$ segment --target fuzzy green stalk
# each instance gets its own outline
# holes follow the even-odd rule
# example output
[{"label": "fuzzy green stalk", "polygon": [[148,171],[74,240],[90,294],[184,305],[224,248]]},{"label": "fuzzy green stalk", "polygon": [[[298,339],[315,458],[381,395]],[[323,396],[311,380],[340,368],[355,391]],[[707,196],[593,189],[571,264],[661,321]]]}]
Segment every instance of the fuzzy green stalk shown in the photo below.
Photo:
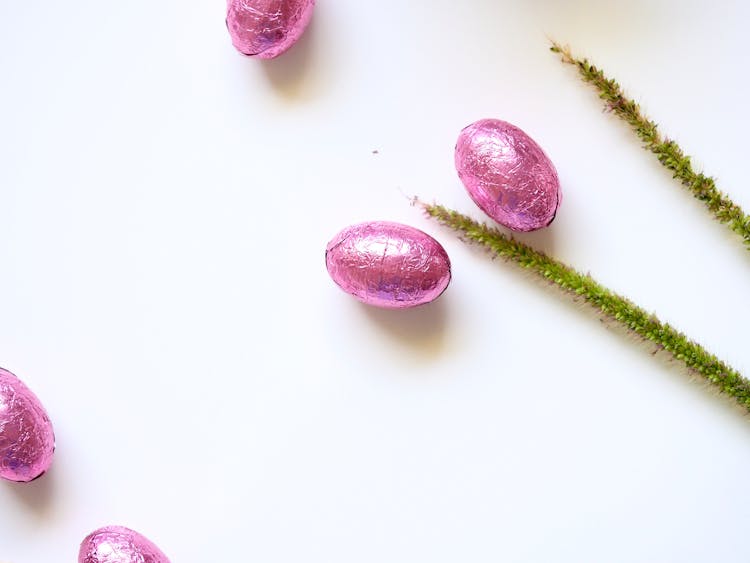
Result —
[{"label": "fuzzy green stalk", "polygon": [[616,80],[607,77],[602,71],[585,59],[575,59],[568,47],[564,47],[553,41],[550,50],[561,55],[562,62],[576,67],[583,81],[592,85],[598,90],[600,98],[605,101],[607,108],[630,125],[632,129],[644,144],[645,148],[654,154],[663,165],[672,172],[674,177],[698,199],[702,201],[718,221],[725,224],[744,239],[744,243],[750,248],[750,216],[746,215],[742,209],[727,196],[717,189],[714,179],[694,170],[691,161],[676,142],[662,136],[656,123],[645,116],[636,102],[628,98]]},{"label": "fuzzy green stalk", "polygon": [[419,202],[426,214],[461,234],[464,239],[485,247],[498,256],[511,260],[523,268],[554,284],[565,292],[574,295],[588,303],[606,317],[614,320],[644,339],[655,343],[658,348],[667,352],[724,394],[730,396],[750,412],[750,381],[697,343],[648,312],[594,280],[591,276],[580,273],[571,267],[523,243],[469,217],[438,204],[427,204]]}]

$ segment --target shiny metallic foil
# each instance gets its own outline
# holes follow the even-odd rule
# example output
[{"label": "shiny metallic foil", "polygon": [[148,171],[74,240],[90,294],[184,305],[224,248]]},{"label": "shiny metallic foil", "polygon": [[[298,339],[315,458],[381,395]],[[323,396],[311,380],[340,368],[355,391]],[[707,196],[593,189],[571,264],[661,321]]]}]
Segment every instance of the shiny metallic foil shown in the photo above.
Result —
[{"label": "shiny metallic foil", "polygon": [[408,308],[431,302],[441,295],[449,284],[451,277],[450,260],[445,250],[434,238],[419,230],[406,225],[390,222],[369,222],[348,227],[335,236],[328,245],[326,251],[326,265],[331,278],[345,291],[364,303],[382,308],[395,309]]},{"label": "shiny metallic foil", "polygon": [[483,119],[467,127],[461,132],[456,146],[455,163],[459,175],[470,196],[481,209],[497,222],[515,231],[532,231],[549,225],[555,217],[562,197],[559,180],[555,167],[539,145],[521,129],[509,123],[495,119]]},{"label": "shiny metallic foil", "polygon": [[36,395],[9,371],[0,368],[0,478],[17,482],[29,482],[39,477],[48,470],[52,462],[55,446],[55,439],[52,425],[46,412]]},{"label": "shiny metallic foil", "polygon": [[315,0],[228,0],[226,24],[235,48],[245,55],[266,59],[276,58],[290,48],[303,34],[312,16]]},{"label": "shiny metallic foil", "polygon": [[121,526],[110,526],[96,530],[83,540],[79,552],[78,563],[169,563],[169,559],[162,553],[160,549],[149,540],[137,532]]}]

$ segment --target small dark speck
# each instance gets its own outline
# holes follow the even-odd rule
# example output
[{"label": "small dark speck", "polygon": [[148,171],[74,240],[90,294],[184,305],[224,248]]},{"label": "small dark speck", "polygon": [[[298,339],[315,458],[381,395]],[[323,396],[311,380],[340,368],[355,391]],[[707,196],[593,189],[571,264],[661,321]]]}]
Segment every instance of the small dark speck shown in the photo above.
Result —
[{"label": "small dark speck", "polygon": [[377,150],[373,150],[372,153],[372,154],[377,155],[379,154],[379,150],[375,149]]}]

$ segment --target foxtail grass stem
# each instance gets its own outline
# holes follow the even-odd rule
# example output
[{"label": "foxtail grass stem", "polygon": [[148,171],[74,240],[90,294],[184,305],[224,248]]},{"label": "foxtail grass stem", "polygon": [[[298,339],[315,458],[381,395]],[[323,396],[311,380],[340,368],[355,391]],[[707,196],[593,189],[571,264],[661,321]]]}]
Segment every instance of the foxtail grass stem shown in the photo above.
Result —
[{"label": "foxtail grass stem", "polygon": [[494,254],[512,261],[525,269],[550,282],[565,292],[577,296],[592,306],[605,317],[612,319],[644,339],[654,343],[722,393],[731,397],[745,409],[750,412],[750,381],[697,343],[624,297],[617,294],[594,280],[591,276],[580,273],[571,267],[497,230],[441,205],[418,202],[428,216],[459,233],[464,239],[487,248]]},{"label": "foxtail grass stem", "polygon": [[629,124],[632,129],[643,143],[645,148],[654,154],[662,165],[672,172],[674,177],[699,200],[703,202],[716,219],[742,237],[746,246],[750,250],[750,217],[726,195],[718,190],[714,179],[694,170],[691,161],[691,157],[687,156],[676,142],[662,136],[656,123],[644,115],[636,102],[626,96],[618,82],[606,76],[604,72],[585,59],[578,59],[573,56],[569,48],[553,41],[550,50],[561,55],[562,62],[576,67],[582,80],[594,86],[609,110]]}]

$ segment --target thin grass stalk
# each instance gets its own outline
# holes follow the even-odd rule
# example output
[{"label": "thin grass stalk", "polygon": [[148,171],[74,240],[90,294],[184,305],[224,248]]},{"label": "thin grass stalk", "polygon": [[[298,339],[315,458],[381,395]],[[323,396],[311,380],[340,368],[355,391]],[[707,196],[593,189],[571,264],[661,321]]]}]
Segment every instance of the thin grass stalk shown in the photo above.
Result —
[{"label": "thin grass stalk", "polygon": [[550,282],[565,292],[577,296],[600,312],[604,317],[612,319],[642,338],[653,343],[660,349],[669,354],[720,392],[731,397],[750,413],[750,382],[737,371],[685,335],[638,306],[628,299],[612,291],[596,281],[589,275],[580,273],[571,267],[495,229],[476,221],[468,216],[439,205],[419,202],[428,216],[459,233],[464,239],[487,248],[494,254],[512,261],[527,270]]},{"label": "thin grass stalk", "polygon": [[562,62],[576,67],[582,80],[594,86],[608,109],[628,124],[643,143],[645,148],[654,154],[662,165],[672,172],[674,177],[696,198],[704,203],[717,220],[742,237],[746,246],[750,251],[750,217],[725,194],[718,190],[714,179],[694,170],[690,156],[686,156],[677,142],[662,136],[656,123],[644,115],[638,104],[626,96],[618,82],[606,76],[604,72],[585,59],[578,59],[573,56],[569,48],[552,41],[551,51],[560,54]]}]

